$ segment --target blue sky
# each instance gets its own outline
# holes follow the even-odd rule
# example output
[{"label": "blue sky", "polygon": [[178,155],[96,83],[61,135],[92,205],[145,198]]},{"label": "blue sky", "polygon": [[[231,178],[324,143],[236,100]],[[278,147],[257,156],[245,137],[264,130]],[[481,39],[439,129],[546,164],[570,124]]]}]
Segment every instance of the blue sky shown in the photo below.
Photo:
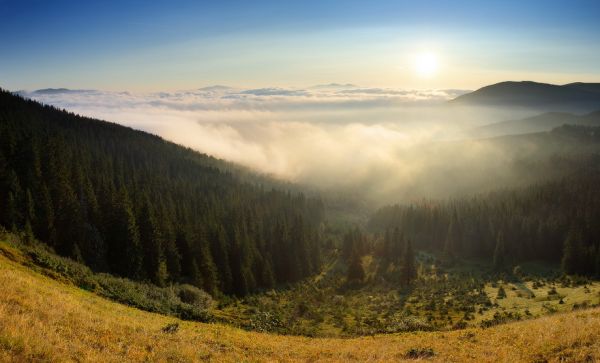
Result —
[{"label": "blue sky", "polygon": [[[220,84],[244,87],[287,86],[304,87],[314,84],[335,82],[398,88],[474,88],[498,81],[527,79],[555,83],[578,81],[600,81],[600,1],[298,1],[0,1],[0,87],[14,90],[53,87],[143,90],[184,89]],[[421,54],[428,54],[435,61],[435,71],[425,77],[417,71]]]}]

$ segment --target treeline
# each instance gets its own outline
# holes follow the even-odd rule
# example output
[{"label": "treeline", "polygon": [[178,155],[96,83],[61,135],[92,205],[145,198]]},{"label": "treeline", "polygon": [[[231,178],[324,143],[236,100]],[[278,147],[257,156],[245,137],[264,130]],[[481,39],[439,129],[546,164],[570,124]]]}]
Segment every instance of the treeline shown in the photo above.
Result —
[{"label": "treeline", "polygon": [[600,275],[600,175],[596,163],[586,171],[563,180],[511,191],[501,191],[464,199],[445,201],[424,201],[408,205],[395,205],[382,208],[373,215],[369,223],[371,230],[380,231],[397,227],[409,238],[415,242],[415,248],[432,251],[448,264],[459,258],[486,258],[495,269],[501,271],[524,261],[541,260],[562,264],[565,273],[584,275]]},{"label": "treeline", "polygon": [[214,294],[219,293],[243,295],[260,288],[270,288],[277,284],[296,281],[317,271],[320,266],[320,230],[323,208],[321,200],[300,194],[264,188],[241,180],[226,169],[220,169],[224,162],[165,141],[158,137],[118,125],[83,117],[23,99],[0,89],[0,225],[12,230],[23,230],[51,246],[60,254],[85,263],[93,269],[164,286],[170,282],[187,282]]}]

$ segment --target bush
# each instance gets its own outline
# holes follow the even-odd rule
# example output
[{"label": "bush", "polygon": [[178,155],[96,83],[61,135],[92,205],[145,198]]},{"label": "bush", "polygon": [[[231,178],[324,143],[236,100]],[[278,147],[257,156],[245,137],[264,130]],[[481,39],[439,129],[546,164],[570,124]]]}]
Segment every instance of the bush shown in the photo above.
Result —
[{"label": "bush", "polygon": [[434,350],[431,348],[411,348],[406,352],[405,357],[407,359],[419,359],[430,358],[434,356],[435,354]]},{"label": "bush", "polygon": [[175,287],[176,293],[182,302],[191,305],[196,308],[201,309],[208,310],[212,308],[214,304],[214,301],[210,295],[204,291],[194,286],[187,284],[183,284]]},{"label": "bush", "polygon": [[404,317],[392,319],[388,324],[385,329],[386,333],[408,332],[417,331],[426,331],[433,330],[433,326],[428,322],[422,318],[414,316],[404,316]]},{"label": "bush", "polygon": [[251,318],[250,323],[245,327],[253,331],[266,332],[277,332],[281,331],[285,327],[279,316],[274,313],[268,312],[258,312]]},{"label": "bush", "polygon": [[502,299],[507,297],[506,293],[503,287],[501,285],[498,290],[497,297],[497,299]]},{"label": "bush", "polygon": [[160,287],[148,283],[138,282],[104,273],[94,273],[90,268],[73,260],[55,255],[48,247],[31,240],[27,244],[20,242],[18,238],[9,244],[22,251],[26,259],[25,264],[52,278],[70,282],[79,287],[115,301],[148,311],[179,317],[183,319],[203,321],[208,321],[212,319],[210,311],[213,305],[213,299],[206,292],[190,285],[176,285],[172,287]]},{"label": "bush", "polygon": [[[98,279],[101,287],[100,294],[111,299],[145,310],[178,317],[189,320],[210,321],[209,309],[213,306],[213,300],[208,294],[201,290],[190,285],[176,285],[173,287],[159,287],[151,284],[135,282],[124,278],[118,278],[108,274],[99,274]],[[184,296],[183,300],[180,296]]]}]

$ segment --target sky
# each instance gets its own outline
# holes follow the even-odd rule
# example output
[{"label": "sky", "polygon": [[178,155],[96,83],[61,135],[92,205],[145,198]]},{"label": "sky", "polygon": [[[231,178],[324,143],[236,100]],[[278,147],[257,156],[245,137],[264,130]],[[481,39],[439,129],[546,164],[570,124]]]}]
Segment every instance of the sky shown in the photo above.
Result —
[{"label": "sky", "polygon": [[350,83],[366,87],[383,87],[403,89],[471,89],[506,80],[532,80],[557,84],[577,81],[600,82],[600,20],[600,2],[579,0],[563,1],[380,1],[334,1],[330,0],[280,1],[57,1],[0,0],[0,87],[12,90],[31,90],[50,87],[115,91],[124,90],[142,92],[193,89],[213,85],[224,85],[243,88],[276,87],[307,87],[319,84]]}]

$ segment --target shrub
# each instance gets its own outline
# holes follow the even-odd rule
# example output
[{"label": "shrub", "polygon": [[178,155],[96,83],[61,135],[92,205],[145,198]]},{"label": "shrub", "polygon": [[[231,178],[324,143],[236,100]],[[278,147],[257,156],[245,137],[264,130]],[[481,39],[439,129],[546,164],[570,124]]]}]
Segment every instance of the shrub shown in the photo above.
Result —
[{"label": "shrub", "polygon": [[203,321],[208,321],[212,319],[210,311],[213,305],[213,299],[207,293],[191,285],[177,285],[163,288],[149,283],[137,282],[104,273],[94,273],[91,269],[84,265],[67,258],[55,255],[48,247],[35,241],[30,241],[26,244],[21,242],[17,239],[9,244],[22,251],[26,259],[25,264],[54,279],[65,280],[74,284],[79,287],[115,301],[149,311],[179,317],[183,319]]},{"label": "shrub", "polygon": [[250,319],[250,323],[245,327],[251,330],[263,332],[277,332],[284,328],[284,325],[279,316],[273,313],[269,312],[259,312]]},{"label": "shrub", "polygon": [[504,286],[500,286],[498,290],[497,297],[497,299],[502,299],[507,297],[506,293],[503,287]]},{"label": "shrub", "polygon": [[162,328],[162,332],[172,334],[176,333],[179,329],[179,324],[177,323],[171,323],[169,324]]},{"label": "shrub", "polygon": [[182,302],[193,306],[196,308],[207,310],[211,309],[214,305],[214,301],[210,295],[204,291],[194,286],[187,284],[183,284],[175,286],[176,293]]},{"label": "shrub", "polygon": [[432,330],[433,326],[428,322],[420,317],[412,316],[403,316],[405,317],[396,318],[392,319],[387,325],[385,329],[386,333],[406,332],[417,331],[425,331]]},{"label": "shrub", "polygon": [[408,359],[421,359],[433,357],[435,354],[434,350],[431,348],[410,348],[405,354],[405,358]]}]

